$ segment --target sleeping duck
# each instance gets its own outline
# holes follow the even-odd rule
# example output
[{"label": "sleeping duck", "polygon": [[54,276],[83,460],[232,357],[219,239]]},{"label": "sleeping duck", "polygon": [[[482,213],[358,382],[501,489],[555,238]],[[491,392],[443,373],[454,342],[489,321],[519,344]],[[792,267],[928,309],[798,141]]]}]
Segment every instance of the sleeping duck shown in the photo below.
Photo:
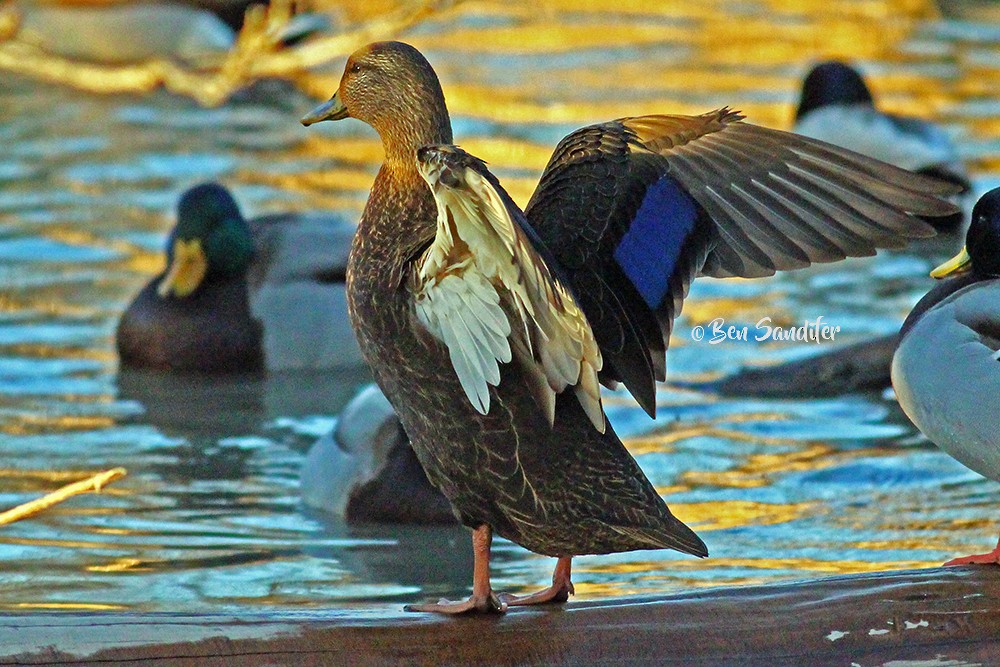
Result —
[{"label": "sleeping duck", "polygon": [[[951,193],[951,186],[815,140],[744,123],[741,114],[724,108],[697,116],[663,115],[623,118],[580,128],[559,142],[525,211],[520,210],[482,160],[453,146],[451,123],[440,82],[426,58],[410,45],[385,41],[360,48],[348,60],[336,94],[301,120],[305,124],[355,118],[372,126],[381,137],[385,155],[362,216],[347,267],[351,321],[377,382],[394,408],[431,483],[450,501],[458,518],[472,533],[474,572],[471,598],[412,606],[411,611],[504,613],[508,606],[564,602],[572,592],[571,563],[576,555],[667,548],[703,558],[707,546],[669,508],[615,433],[604,412],[599,385],[624,385],[651,416],[656,410],[656,381],[665,378],[665,353],[674,319],[696,275],[753,277],[874,252],[935,233],[921,218],[953,215],[957,208],[936,195]],[[493,533],[556,560],[551,587],[526,596],[500,596],[491,588],[489,566]]]},{"label": "sleeping duck", "polygon": [[177,207],[177,223],[167,241],[167,269],[144,286],[122,314],[115,336],[122,367],[212,372],[359,366],[360,354],[347,317],[344,281],[348,252],[356,227],[335,216],[288,214],[263,216],[246,221],[230,193],[218,183],[205,183],[184,192]]},{"label": "sleeping duck", "polygon": [[300,490],[303,503],[312,509],[341,518],[349,523],[456,524],[456,519],[447,500],[430,484],[390,404],[376,386],[368,385],[342,411],[332,432],[320,438],[310,449],[303,463],[300,474]]},{"label": "sleeping duck", "polygon": [[[975,205],[964,249],[958,256],[937,268],[931,275],[936,278],[952,277],[933,289],[915,306],[902,327],[900,343],[892,362],[892,383],[901,406],[913,423],[933,442],[960,462],[983,476],[1000,481],[1000,187],[985,194]],[[1000,563],[1000,542],[990,553],[955,559],[945,564]]]},{"label": "sleeping duck", "polygon": [[[178,60],[192,66],[218,59],[234,47],[246,11],[252,4],[267,4],[243,0],[181,0],[181,2],[147,3],[63,3],[31,2],[22,4],[23,17],[18,37],[45,52],[72,59],[105,63],[127,63],[155,59]],[[297,14],[272,35],[276,43],[289,46],[308,36],[330,30],[330,17],[319,13],[303,12]],[[129,35],[128,39],[115,39],[121,35]]]}]

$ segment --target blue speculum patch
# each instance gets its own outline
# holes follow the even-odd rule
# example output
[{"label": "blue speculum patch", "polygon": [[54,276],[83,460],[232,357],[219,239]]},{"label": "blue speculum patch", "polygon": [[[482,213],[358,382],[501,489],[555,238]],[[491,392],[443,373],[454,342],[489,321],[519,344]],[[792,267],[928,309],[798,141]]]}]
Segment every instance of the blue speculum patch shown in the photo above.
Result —
[{"label": "blue speculum patch", "polygon": [[697,213],[694,201],[674,178],[666,175],[650,186],[628,230],[616,248],[614,255],[616,261],[650,308],[657,309],[669,291],[669,283],[685,240],[693,228]]}]

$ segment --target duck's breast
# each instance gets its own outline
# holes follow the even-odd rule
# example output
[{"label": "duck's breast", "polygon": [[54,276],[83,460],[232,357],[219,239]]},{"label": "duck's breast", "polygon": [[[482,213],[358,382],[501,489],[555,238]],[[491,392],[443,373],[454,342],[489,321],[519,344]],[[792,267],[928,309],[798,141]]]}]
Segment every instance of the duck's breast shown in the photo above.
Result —
[{"label": "duck's breast", "polygon": [[900,404],[908,416],[928,438],[967,467],[987,477],[1000,480],[1000,336],[1000,280],[974,283],[958,291],[924,313],[904,336],[894,356],[892,368],[892,380]]}]

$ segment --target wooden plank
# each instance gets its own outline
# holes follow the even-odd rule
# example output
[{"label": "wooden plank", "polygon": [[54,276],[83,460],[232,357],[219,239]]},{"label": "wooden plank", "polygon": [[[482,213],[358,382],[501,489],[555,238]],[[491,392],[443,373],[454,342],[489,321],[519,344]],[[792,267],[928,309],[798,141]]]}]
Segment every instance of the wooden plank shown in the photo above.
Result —
[{"label": "wooden plank", "polygon": [[233,615],[213,614],[40,613],[0,615],[0,664],[204,666],[267,665],[444,665],[455,664],[538,665],[808,665],[942,667],[1000,664],[1000,567],[980,566],[866,574],[770,585],[705,589],[677,595],[574,602],[562,608],[516,609],[502,617],[445,618],[421,614],[406,614],[394,608]]}]

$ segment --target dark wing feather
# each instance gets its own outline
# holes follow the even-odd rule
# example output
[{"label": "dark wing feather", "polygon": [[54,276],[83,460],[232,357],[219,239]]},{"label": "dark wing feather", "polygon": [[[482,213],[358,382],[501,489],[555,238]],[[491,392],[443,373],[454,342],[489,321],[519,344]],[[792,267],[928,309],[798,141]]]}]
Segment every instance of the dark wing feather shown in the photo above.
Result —
[{"label": "dark wing feather", "polygon": [[[580,129],[560,141],[525,211],[533,228],[568,277],[606,358],[601,380],[607,384],[622,381],[651,416],[655,409],[655,380],[664,378],[664,355],[672,325],[695,275],[757,277],[847,257],[873,255],[878,247],[901,247],[907,239],[931,236],[934,229],[919,218],[952,216],[957,208],[938,197],[955,191],[954,187],[812,139],[742,123],[740,114],[723,109],[699,116],[650,116],[622,119]],[[642,247],[643,234],[651,241]]]},{"label": "dark wing feather", "polygon": [[943,217],[954,214],[956,206],[938,197],[956,192],[954,185],[922,176],[817,140],[743,123],[733,111],[721,110],[697,117],[684,117],[686,124],[706,129],[701,135],[692,130],[682,136],[677,133],[678,117],[658,116],[621,120],[623,126],[634,130],[641,144],[665,158],[671,172],[710,216],[716,242],[701,272],[714,276],[758,277],[819,262],[874,254],[877,248],[901,247],[908,239],[932,236],[934,230],[919,217]]},{"label": "dark wing feather", "polygon": [[[661,255],[701,256],[701,262],[676,261],[677,270],[660,277],[669,284],[663,292],[670,298],[644,298],[636,284],[615,257],[650,192],[668,175],[665,159],[640,147],[634,134],[618,121],[580,129],[559,143],[526,210],[529,221],[566,276],[581,307],[587,316],[605,358],[600,380],[608,385],[622,381],[648,414],[655,412],[655,380],[665,380],[665,353],[671,325],[687,287],[703,261],[708,234],[697,232],[677,240],[684,250],[663,247]],[[660,265],[664,260],[651,255]],[[627,240],[642,243],[633,236]]]}]

